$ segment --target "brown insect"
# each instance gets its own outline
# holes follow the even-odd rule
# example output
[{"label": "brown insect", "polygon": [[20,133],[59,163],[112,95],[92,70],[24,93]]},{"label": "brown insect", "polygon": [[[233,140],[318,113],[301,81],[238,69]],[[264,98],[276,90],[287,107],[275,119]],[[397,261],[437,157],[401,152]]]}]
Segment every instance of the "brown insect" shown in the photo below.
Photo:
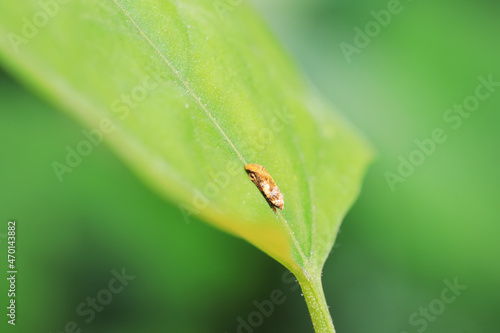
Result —
[{"label": "brown insect", "polygon": [[278,187],[269,173],[262,165],[256,164],[245,164],[245,169],[249,175],[250,180],[254,183],[261,192],[272,209],[276,212],[276,207],[283,210],[284,206],[284,198]]}]

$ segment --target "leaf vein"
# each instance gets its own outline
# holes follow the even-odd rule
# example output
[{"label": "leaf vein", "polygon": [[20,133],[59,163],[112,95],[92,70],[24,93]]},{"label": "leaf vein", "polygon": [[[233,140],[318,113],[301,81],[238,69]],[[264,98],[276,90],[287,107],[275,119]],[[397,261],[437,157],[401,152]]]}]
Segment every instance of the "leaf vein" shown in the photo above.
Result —
[{"label": "leaf vein", "polygon": [[180,73],[170,61],[166,57],[150,38],[146,34],[130,14],[117,0],[113,0],[116,5],[137,29],[141,35],[170,69],[174,75],[181,83],[189,94],[195,101],[211,121],[226,141],[234,151],[237,155],[240,160],[246,165],[247,163],[243,156],[236,147],[224,131],[218,122],[212,114],[202,102],[200,97],[193,91],[186,80],[182,77]]}]

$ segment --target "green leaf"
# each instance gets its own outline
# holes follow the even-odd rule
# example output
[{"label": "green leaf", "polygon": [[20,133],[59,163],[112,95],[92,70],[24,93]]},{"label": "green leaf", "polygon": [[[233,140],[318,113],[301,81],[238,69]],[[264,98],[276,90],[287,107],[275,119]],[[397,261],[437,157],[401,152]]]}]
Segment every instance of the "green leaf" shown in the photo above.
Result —
[{"label": "green leaf", "polygon": [[[89,151],[85,141],[99,144],[101,136],[144,180],[166,197],[177,202],[187,218],[193,214],[226,231],[245,239],[273,257],[294,273],[301,284],[317,332],[334,332],[321,287],[321,270],[334,242],[341,220],[359,192],[361,178],[372,155],[371,150],[350,125],[332,110],[299,76],[294,64],[283,52],[262,22],[247,5],[208,0],[175,1],[155,0],[137,2],[121,0],[110,2],[49,0],[43,3],[36,1],[3,2],[0,6],[0,56],[5,65],[31,86],[56,103],[91,129],[78,145],[72,147],[83,161]],[[264,165],[276,182],[285,198],[284,210],[274,213],[243,169],[248,162]],[[79,157],[72,156],[53,162],[55,178],[64,181],[79,169]]]}]

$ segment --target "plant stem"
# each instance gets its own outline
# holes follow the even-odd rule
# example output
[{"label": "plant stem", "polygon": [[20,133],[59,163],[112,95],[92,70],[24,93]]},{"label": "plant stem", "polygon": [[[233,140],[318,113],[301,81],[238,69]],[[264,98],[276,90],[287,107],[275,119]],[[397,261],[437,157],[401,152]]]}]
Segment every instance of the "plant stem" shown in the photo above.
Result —
[{"label": "plant stem", "polygon": [[321,281],[321,275],[312,277],[301,274],[297,276],[300,285],[310,313],[314,328],[316,333],[335,333],[335,329],[332,320],[326,301]]}]

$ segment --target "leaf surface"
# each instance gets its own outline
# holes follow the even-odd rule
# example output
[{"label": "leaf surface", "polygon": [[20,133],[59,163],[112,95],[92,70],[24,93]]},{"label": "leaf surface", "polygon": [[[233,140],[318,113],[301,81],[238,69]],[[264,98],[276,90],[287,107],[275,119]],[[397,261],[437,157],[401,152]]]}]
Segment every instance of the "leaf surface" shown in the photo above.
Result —
[{"label": "leaf surface", "polygon": [[[323,316],[327,315],[320,283],[321,269],[333,245],[341,220],[357,196],[364,171],[372,156],[371,150],[359,134],[304,82],[293,63],[283,51],[256,14],[245,4],[220,6],[220,1],[137,1],[116,0],[111,2],[91,1],[49,2],[53,7],[41,6],[38,1],[3,2],[0,6],[0,56],[4,64],[27,83],[66,110],[89,128],[88,137],[100,136],[149,184],[169,199],[176,201],[186,218],[193,214],[226,231],[245,239],[273,257],[293,272],[301,282],[317,331],[328,330],[315,317],[315,307],[322,308]],[[243,168],[248,162],[264,165],[283,193],[285,201],[284,210],[274,214]],[[58,178],[63,181],[80,167],[60,158],[52,165]],[[57,163],[70,168],[71,172],[62,172]]]}]

